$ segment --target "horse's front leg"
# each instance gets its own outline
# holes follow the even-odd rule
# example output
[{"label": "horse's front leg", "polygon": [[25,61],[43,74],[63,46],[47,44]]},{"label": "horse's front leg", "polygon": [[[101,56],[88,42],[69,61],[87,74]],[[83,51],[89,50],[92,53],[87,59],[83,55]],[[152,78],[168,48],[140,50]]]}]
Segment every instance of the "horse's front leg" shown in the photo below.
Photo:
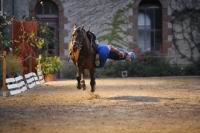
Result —
[{"label": "horse's front leg", "polygon": [[81,72],[81,87],[84,89],[82,90],[86,90],[86,86],[84,78],[85,72],[84,74],[84,69],[82,69]]},{"label": "horse's front leg", "polygon": [[77,89],[81,89],[81,73],[79,68],[77,68],[76,78],[77,80]]},{"label": "horse's front leg", "polygon": [[95,69],[91,69],[90,72],[90,82],[91,88],[91,92],[95,92],[95,88],[96,84],[95,79]]}]

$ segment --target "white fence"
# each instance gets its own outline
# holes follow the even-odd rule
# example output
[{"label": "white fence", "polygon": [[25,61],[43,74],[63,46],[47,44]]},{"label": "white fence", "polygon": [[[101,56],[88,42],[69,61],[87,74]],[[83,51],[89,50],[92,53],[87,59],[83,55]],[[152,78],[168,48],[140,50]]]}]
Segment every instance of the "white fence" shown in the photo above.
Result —
[{"label": "white fence", "polygon": [[31,89],[37,85],[41,84],[45,82],[44,79],[42,72],[40,72],[42,71],[38,72],[38,74],[34,73],[35,72],[31,72],[29,73],[24,75],[24,77],[20,75],[20,76],[13,78],[6,78],[6,84],[8,91],[8,95],[15,95],[23,92],[29,89]]}]

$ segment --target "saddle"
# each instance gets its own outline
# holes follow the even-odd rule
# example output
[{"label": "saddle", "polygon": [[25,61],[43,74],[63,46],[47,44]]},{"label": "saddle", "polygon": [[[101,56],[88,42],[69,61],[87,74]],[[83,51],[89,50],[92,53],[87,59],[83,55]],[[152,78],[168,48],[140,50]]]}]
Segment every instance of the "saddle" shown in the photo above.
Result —
[{"label": "saddle", "polygon": [[92,46],[94,49],[95,51],[96,49],[96,35],[90,31],[87,31],[86,33],[89,40],[92,45]]}]

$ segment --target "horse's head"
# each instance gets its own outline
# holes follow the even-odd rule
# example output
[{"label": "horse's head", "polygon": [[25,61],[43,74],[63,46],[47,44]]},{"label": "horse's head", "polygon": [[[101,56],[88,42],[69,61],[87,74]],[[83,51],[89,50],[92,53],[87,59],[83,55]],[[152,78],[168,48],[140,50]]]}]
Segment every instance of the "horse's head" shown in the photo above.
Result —
[{"label": "horse's head", "polygon": [[73,29],[72,36],[72,41],[71,39],[72,42],[73,48],[76,52],[76,50],[80,50],[82,47],[85,41],[85,31],[84,27],[78,27],[75,25]]},{"label": "horse's head", "polygon": [[74,24],[73,33],[72,31],[72,36],[70,44],[70,54],[71,58],[75,64],[78,61],[81,49],[82,49],[86,42],[86,32],[83,26],[82,27],[78,27],[75,25]]}]

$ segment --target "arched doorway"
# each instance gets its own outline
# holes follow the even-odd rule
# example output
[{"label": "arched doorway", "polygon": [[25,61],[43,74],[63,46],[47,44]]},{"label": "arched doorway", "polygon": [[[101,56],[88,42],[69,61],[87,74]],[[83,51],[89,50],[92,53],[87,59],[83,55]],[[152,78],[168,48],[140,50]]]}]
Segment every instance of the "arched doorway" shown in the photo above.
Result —
[{"label": "arched doorway", "polygon": [[160,2],[158,1],[160,0],[150,0],[152,1],[146,0],[142,0],[139,5],[138,12],[138,23],[137,21],[138,29],[138,43],[140,48],[142,52],[151,51],[160,51],[160,50],[162,46],[162,7]]},{"label": "arched doorway", "polygon": [[47,52],[49,55],[59,55],[59,10],[57,5],[51,0],[41,0],[37,2],[34,9],[35,15],[39,20],[41,24],[47,24],[50,29],[52,33],[53,41],[49,42],[46,46]]}]

